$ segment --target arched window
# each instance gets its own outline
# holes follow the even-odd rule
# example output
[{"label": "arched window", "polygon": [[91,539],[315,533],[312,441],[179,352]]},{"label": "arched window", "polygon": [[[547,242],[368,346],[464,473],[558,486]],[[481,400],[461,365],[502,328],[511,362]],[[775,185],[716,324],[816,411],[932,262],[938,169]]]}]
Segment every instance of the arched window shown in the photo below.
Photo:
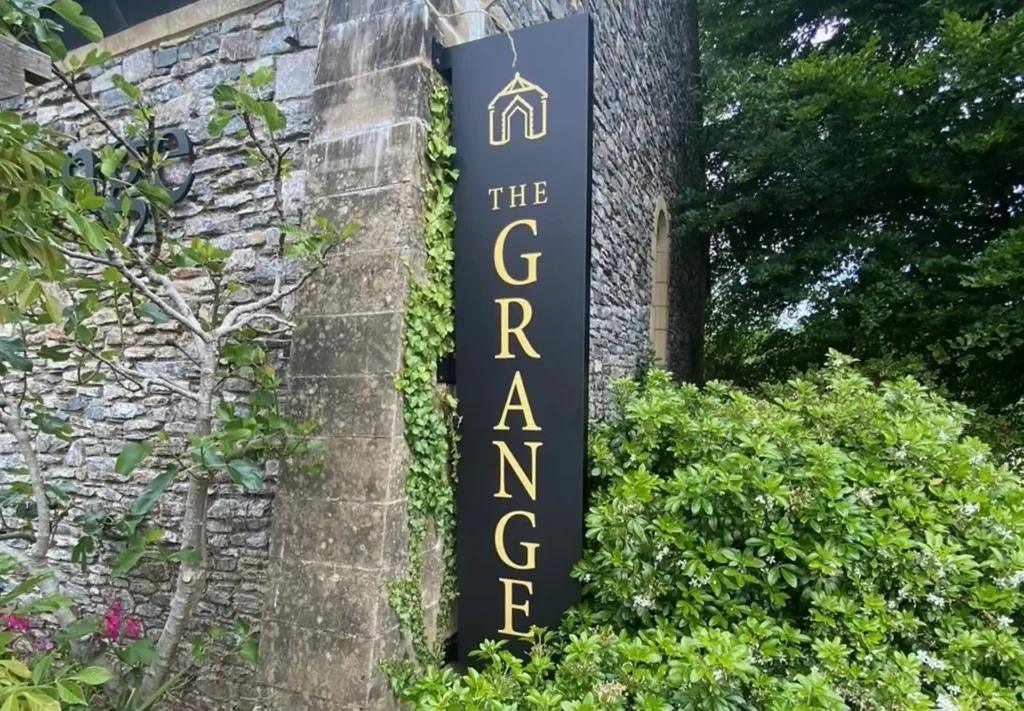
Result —
[{"label": "arched window", "polygon": [[668,347],[669,286],[670,264],[669,215],[664,199],[659,198],[655,211],[654,228],[652,247],[652,276],[651,323],[651,342],[655,357],[655,363],[660,367],[667,367]]}]

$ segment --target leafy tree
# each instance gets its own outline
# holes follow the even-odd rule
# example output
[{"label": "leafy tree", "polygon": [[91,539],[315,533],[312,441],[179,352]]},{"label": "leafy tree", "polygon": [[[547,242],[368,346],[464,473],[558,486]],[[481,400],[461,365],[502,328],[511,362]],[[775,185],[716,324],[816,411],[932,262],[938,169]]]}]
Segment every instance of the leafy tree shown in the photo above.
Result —
[{"label": "leafy tree", "polygon": [[[230,130],[249,164],[269,184],[279,241],[273,247],[277,260],[274,284],[267,293],[243,298],[228,266],[232,251],[186,235],[170,210],[171,200],[159,177],[171,148],[157,137],[155,113],[140,90],[117,75],[113,81],[131,100],[131,116],[116,125],[78,91],[78,79],[110,58],[94,50],[85,57],[67,55],[50,12],[56,13],[92,40],[100,39],[98,27],[71,0],[57,0],[47,8],[29,0],[0,0],[0,31],[44,49],[54,58],[56,77],[106,131],[111,144],[96,152],[101,177],[61,176],[68,139],[9,113],[0,114],[0,321],[6,326],[0,349],[0,425],[17,439],[23,478],[4,495],[3,549],[51,595],[61,592],[60,574],[47,568],[56,523],[73,511],[72,493],[50,480],[36,453],[51,439],[71,441],[76,435],[72,423],[60,418],[31,388],[31,372],[52,364],[73,364],[80,385],[94,385],[112,378],[127,390],[168,393],[195,413],[195,429],[187,438],[160,437],[126,443],[113,467],[120,477],[148,476],[141,496],[124,511],[89,511],[75,520],[83,532],[72,558],[84,568],[112,542],[118,552],[113,574],[125,575],[143,561],[161,561],[178,567],[166,619],[154,642],[144,639],[121,647],[122,633],[108,634],[106,648],[127,672],[120,681],[138,684],[137,691],[111,693],[111,708],[143,711],[180,678],[170,674],[207,580],[207,517],[211,486],[228,481],[250,492],[262,488],[265,461],[294,462],[293,471],[316,473],[314,423],[299,421],[282,412],[273,346],[296,327],[282,311],[282,302],[301,288],[339,242],[352,233],[319,220],[289,221],[283,209],[282,182],[292,171],[290,148],[281,141],[287,120],[268,96],[274,73],[266,67],[213,91],[217,110],[208,130],[214,136]],[[123,331],[148,323],[159,328],[187,362],[183,372],[164,376],[140,369],[122,356]],[[147,519],[165,492],[177,484],[185,490],[184,516],[173,538]],[[57,608],[65,641],[86,644],[104,629],[99,619],[75,620],[70,607]],[[201,275],[206,289],[185,291],[175,279],[179,268]],[[251,630],[240,628],[244,654],[254,661],[257,652]],[[290,263],[306,266],[301,277],[288,279]],[[140,230],[140,216],[149,213],[153,230]],[[20,538],[28,542],[27,550],[11,544]]]},{"label": "leafy tree", "polygon": [[1024,353],[1021,229],[1024,219],[1024,51],[1024,3],[956,0],[888,4],[797,0],[707,3],[702,7],[710,88],[708,114],[710,191],[683,205],[684,229],[713,240],[715,285],[708,346],[711,375],[747,384],[784,377],[820,362],[829,347],[861,357],[876,372],[912,372],[933,381],[964,403],[1006,416],[1024,396],[1024,373],[1017,364]]}]

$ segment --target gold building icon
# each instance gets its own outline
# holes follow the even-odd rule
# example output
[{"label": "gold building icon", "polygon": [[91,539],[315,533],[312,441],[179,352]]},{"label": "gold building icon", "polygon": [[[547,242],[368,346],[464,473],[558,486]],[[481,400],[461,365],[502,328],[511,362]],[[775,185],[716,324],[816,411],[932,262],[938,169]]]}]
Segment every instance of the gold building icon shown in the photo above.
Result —
[{"label": "gold building icon", "polygon": [[547,105],[548,93],[539,86],[528,81],[517,72],[511,82],[495,96],[488,106],[490,129],[490,144],[496,146],[507,145],[511,139],[514,120],[519,115],[522,119],[524,137],[529,140],[536,140],[544,137],[547,132]]}]

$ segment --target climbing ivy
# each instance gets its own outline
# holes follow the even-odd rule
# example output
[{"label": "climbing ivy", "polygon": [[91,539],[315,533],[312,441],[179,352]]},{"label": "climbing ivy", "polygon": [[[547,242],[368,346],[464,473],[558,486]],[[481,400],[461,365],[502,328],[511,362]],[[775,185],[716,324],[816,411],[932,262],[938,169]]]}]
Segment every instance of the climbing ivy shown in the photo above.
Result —
[{"label": "climbing ivy", "polygon": [[438,629],[445,629],[455,597],[455,529],[456,397],[437,381],[437,363],[453,352],[453,233],[455,221],[452,198],[458,172],[451,167],[455,149],[451,142],[450,90],[438,80],[433,87],[430,103],[431,120],[427,145],[426,208],[424,241],[427,254],[424,275],[412,279],[405,313],[404,365],[395,385],[403,395],[405,438],[412,457],[406,485],[409,534],[409,569],[406,577],[389,584],[390,602],[399,619],[402,630],[421,664],[437,663],[441,656],[441,644],[432,645],[427,641],[422,600],[423,547],[432,532],[443,543],[444,567]]}]

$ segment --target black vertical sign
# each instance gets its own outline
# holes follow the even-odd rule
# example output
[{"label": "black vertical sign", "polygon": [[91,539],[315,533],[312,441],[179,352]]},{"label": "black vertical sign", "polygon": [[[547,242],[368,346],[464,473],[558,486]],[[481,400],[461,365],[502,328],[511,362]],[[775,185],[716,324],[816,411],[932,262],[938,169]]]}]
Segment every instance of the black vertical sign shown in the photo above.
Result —
[{"label": "black vertical sign", "polygon": [[459,178],[455,194],[455,322],[461,430],[458,495],[459,651],[462,660],[485,639],[506,640],[517,653],[525,649],[523,638],[533,626],[556,627],[566,609],[579,601],[579,587],[569,573],[581,555],[587,413],[587,394],[592,93],[592,23],[587,15],[578,16],[517,31],[510,36],[500,35],[450,48],[454,131]]}]

